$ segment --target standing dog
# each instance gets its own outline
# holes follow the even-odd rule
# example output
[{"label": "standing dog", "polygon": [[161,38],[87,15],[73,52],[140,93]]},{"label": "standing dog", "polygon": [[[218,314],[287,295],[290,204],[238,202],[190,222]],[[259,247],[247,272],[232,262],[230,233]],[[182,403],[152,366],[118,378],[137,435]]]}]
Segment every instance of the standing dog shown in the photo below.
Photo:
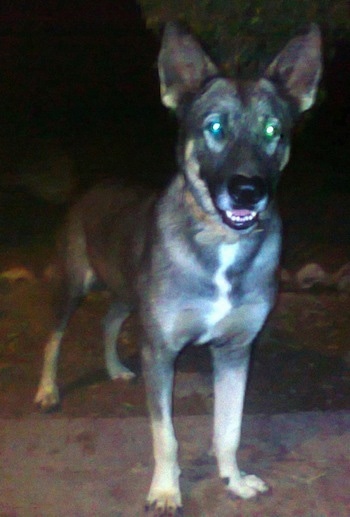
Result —
[{"label": "standing dog", "polygon": [[163,105],[176,110],[180,126],[178,149],[178,174],[160,196],[118,187],[100,187],[86,195],[71,211],[61,243],[61,298],[57,326],[46,347],[43,373],[35,401],[46,410],[59,402],[56,378],[57,359],[63,331],[74,308],[97,280],[101,281],[116,295],[105,325],[105,344],[107,368],[112,378],[128,378],[134,375],[120,363],[114,346],[122,323],[132,310],[137,312],[141,325],[142,359],[152,426],[155,469],[147,501],[148,509],[156,515],[168,516],[180,513],[181,503],[177,446],[172,424],[172,399],[175,359],[181,349],[189,343],[197,345],[210,342],[214,366],[214,447],[220,475],[230,493],[247,499],[267,490],[267,485],[255,475],[243,475],[237,466],[236,453],[240,437],[242,411],[251,344],[262,327],[274,301],[276,290],[276,271],[279,259],[281,226],[273,198],[278,179],[288,160],[291,128],[296,116],[313,105],[321,70],[320,33],[315,25],[308,32],[291,40],[257,81],[241,82],[223,78],[194,38],[175,24],[167,24],[158,61]]}]

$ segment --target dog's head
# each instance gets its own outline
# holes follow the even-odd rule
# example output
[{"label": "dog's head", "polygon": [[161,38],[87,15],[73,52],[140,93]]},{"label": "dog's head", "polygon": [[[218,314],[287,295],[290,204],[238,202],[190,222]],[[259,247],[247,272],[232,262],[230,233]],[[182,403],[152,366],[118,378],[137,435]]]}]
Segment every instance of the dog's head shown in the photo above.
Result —
[{"label": "dog's head", "polygon": [[201,203],[221,216],[224,223],[233,229],[245,233],[255,227],[259,220],[267,210],[281,171],[288,161],[291,127],[297,115],[311,107],[314,101],[321,72],[321,45],[319,29],[313,24],[308,33],[292,39],[257,81],[237,81],[223,77],[195,39],[175,23],[171,23],[166,26],[158,62],[162,101],[165,106],[175,109],[180,122],[179,161],[189,184],[202,192]]}]

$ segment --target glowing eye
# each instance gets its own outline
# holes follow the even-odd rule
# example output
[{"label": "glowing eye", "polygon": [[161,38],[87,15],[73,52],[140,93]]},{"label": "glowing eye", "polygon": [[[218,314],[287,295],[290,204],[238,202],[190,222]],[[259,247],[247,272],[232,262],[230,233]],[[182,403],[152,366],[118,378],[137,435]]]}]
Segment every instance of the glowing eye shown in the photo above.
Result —
[{"label": "glowing eye", "polygon": [[205,126],[205,131],[218,142],[224,140],[225,136],[225,130],[224,125],[220,119],[216,118],[209,120],[209,121]]},{"label": "glowing eye", "polygon": [[281,126],[279,120],[274,118],[270,118],[265,121],[265,122],[263,130],[265,138],[269,140],[271,140],[277,138],[281,136]]},{"label": "glowing eye", "polygon": [[211,132],[215,134],[222,131],[222,126],[220,122],[214,122],[211,126],[210,131],[211,129]]},{"label": "glowing eye", "polygon": [[276,131],[276,128],[272,125],[270,125],[265,128],[266,137],[267,136],[274,136]]}]

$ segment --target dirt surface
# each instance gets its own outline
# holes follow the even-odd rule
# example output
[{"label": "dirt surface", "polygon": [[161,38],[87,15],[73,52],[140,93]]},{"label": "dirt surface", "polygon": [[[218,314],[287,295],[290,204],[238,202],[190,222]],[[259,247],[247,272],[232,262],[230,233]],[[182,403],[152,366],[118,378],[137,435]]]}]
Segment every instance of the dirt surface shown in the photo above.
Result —
[{"label": "dirt surface", "polygon": [[[142,517],[144,504],[152,473],[152,450],[149,424],[146,418],[54,418],[36,416],[18,420],[10,419],[0,420],[0,450],[2,461],[2,481],[0,487],[0,516],[5,517]],[[270,486],[269,494],[246,501],[228,496],[223,483],[218,477],[216,463],[210,452],[212,419],[205,415],[176,417],[174,422],[179,444],[179,456],[182,473],[180,480],[184,513],[188,517],[348,517],[350,501],[349,486],[349,432],[350,416],[348,411],[328,411],[266,416],[245,416],[239,458],[241,468],[262,477]]]},{"label": "dirt surface", "polygon": [[[350,336],[349,295],[326,291],[315,293],[280,292],[277,304],[255,346],[245,408],[247,413],[276,413],[300,411],[348,409],[350,401],[349,382],[349,340]],[[118,417],[146,415],[144,388],[137,345],[137,321],[131,317],[124,326],[119,345],[122,360],[138,375],[131,381],[109,381],[104,366],[101,327],[101,321],[108,307],[109,295],[105,292],[92,294],[74,315],[65,337],[59,367],[59,383],[62,396],[62,408],[56,415],[79,417],[85,416]],[[0,417],[19,417],[31,415],[36,411],[32,403],[40,373],[43,347],[52,325],[51,296],[51,284],[35,277],[22,279],[2,279],[0,283]],[[187,347],[180,356],[177,365],[175,415],[191,415],[211,413],[213,400],[210,352],[207,347]],[[34,266],[26,271],[36,271]]]}]

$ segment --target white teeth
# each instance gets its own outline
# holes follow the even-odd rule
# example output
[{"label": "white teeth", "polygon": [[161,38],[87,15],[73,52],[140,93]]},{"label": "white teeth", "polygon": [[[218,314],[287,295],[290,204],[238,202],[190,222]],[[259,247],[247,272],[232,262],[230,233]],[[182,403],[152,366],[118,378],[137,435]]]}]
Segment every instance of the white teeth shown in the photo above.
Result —
[{"label": "white teeth", "polygon": [[237,222],[241,223],[251,221],[256,217],[257,213],[258,212],[251,212],[248,214],[243,216],[235,215],[234,213],[230,211],[227,211],[225,212],[227,217],[234,222]]}]

